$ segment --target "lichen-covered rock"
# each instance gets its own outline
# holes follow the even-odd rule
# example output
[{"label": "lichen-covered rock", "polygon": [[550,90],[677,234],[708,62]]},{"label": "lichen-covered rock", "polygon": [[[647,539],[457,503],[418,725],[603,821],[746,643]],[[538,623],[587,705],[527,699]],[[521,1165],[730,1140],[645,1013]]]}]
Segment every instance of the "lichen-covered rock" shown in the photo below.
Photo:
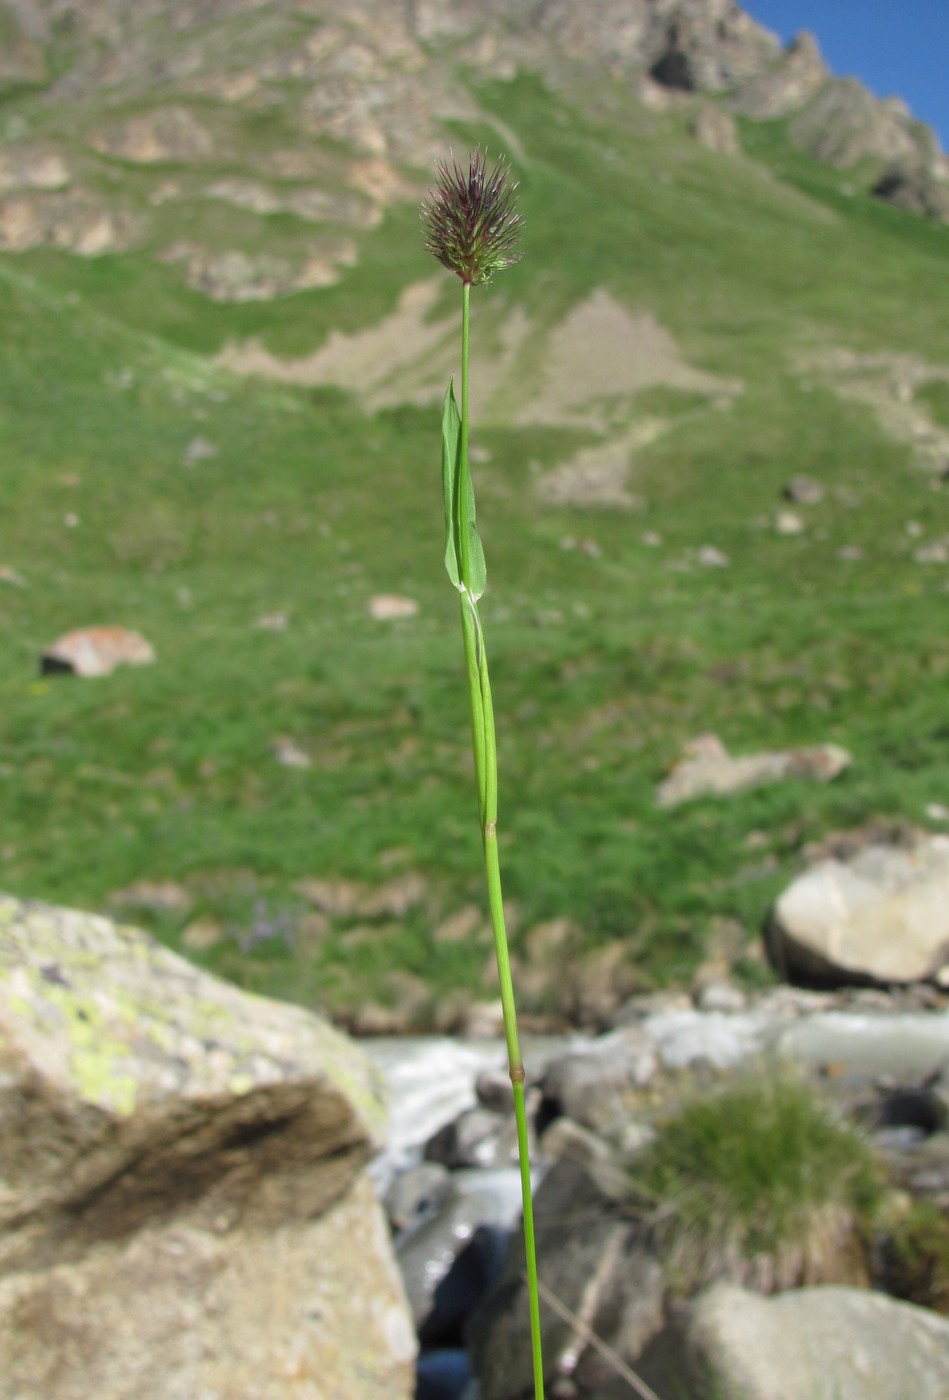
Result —
[{"label": "lichen-covered rock", "polygon": [[363,1169],[380,1143],[386,1108],[379,1078],[354,1044],[305,1010],[249,996],[199,971],[143,934],[100,917],[0,896],[0,1398],[171,1400],[193,1395],[215,1400],[397,1399],[411,1394],[414,1339],[381,1215]]}]

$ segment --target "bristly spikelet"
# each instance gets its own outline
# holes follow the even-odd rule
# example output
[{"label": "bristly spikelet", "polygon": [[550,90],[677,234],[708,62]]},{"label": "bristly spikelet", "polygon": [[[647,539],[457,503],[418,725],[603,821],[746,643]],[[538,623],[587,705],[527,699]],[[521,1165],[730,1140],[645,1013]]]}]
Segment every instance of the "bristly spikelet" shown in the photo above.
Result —
[{"label": "bristly spikelet", "polygon": [[454,161],[438,163],[436,187],[430,191],[420,207],[427,250],[467,285],[488,283],[493,273],[518,261],[520,256],[518,244],[523,221],[515,206],[516,183],[511,181],[509,166],[500,159],[489,173],[483,152],[478,150],[470,157],[467,172]]}]

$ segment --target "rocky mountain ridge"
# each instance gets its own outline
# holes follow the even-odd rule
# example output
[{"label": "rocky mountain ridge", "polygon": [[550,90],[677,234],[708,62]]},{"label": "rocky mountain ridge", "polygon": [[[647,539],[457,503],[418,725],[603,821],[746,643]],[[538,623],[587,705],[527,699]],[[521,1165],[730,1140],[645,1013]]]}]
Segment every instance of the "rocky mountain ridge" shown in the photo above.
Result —
[{"label": "rocky mountain ridge", "polygon": [[[48,245],[86,257],[135,249],[181,269],[190,287],[222,302],[263,299],[337,281],[358,258],[359,237],[396,201],[414,199],[446,141],[446,123],[485,121],[476,86],[530,72],[565,93],[606,73],[650,108],[685,109],[698,138],[726,152],[740,149],[733,113],[759,120],[789,119],[792,138],[807,154],[853,173],[855,181],[914,211],[949,220],[949,167],[935,137],[897,98],[880,102],[855,80],[832,78],[812,37],[802,34],[786,48],[731,0],[599,0],[582,10],[561,0],[445,4],[442,0],[335,1],[203,0],[172,6],[165,0],[94,0],[81,6],[62,0],[4,0],[0,5],[0,85],[5,109],[0,128],[0,249],[11,253]],[[272,215],[286,215],[275,238]]]}]

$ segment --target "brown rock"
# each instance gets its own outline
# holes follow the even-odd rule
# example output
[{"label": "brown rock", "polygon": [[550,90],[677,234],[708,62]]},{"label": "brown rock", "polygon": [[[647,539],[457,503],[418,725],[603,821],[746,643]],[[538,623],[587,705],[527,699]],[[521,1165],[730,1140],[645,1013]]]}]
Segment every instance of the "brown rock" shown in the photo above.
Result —
[{"label": "brown rock", "polygon": [[366,893],[366,887],[358,882],[344,879],[328,879],[312,877],[307,877],[297,882],[294,886],[295,891],[325,914],[345,917],[354,914]]},{"label": "brown rock", "polygon": [[601,1029],[609,1025],[615,1013],[636,988],[639,981],[630,960],[628,944],[622,940],[616,940],[598,948],[589,950],[570,966],[567,975],[567,984],[561,1002],[561,1007],[574,1023]]},{"label": "brown rock", "polygon": [[363,897],[359,902],[356,912],[363,918],[372,919],[390,918],[401,919],[425,897],[428,888],[426,878],[418,872],[407,872],[388,881]]},{"label": "brown rock", "polygon": [[109,898],[110,906],[144,910],[157,914],[168,913],[187,914],[193,902],[191,894],[182,884],[172,880],[142,880],[112,893]]},{"label": "brown rock", "polygon": [[156,659],[154,649],[144,637],[137,633],[118,626],[93,626],[72,631],[60,637],[44,651],[41,661],[42,674],[67,672],[85,678],[108,675],[120,665],[140,665],[153,663]]},{"label": "brown rock", "polygon": [[473,939],[477,940],[477,936],[484,922],[484,915],[477,905],[469,904],[463,906],[438,924],[433,931],[433,937],[436,944],[447,944],[464,942]]},{"label": "brown rock", "polygon": [[218,945],[224,937],[224,929],[220,921],[208,916],[203,916],[191,921],[184,930],[181,936],[182,947],[193,952],[205,951]]}]

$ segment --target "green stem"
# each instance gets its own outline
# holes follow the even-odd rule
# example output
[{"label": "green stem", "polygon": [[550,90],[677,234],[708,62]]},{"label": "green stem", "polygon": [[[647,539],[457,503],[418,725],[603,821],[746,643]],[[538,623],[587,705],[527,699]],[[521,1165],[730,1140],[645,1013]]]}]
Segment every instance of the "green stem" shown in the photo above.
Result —
[{"label": "green stem", "polygon": [[524,1086],[525,1074],[519,1046],[516,1009],[503,904],[497,831],[498,795],[496,733],[486,651],[476,602],[471,595],[468,506],[468,398],[470,285],[465,282],[463,292],[460,434],[458,488],[455,494],[458,555],[462,583],[461,618],[471,710],[474,759],[487,882],[510,1076],[513,1086],[522,1200],[535,1400],[545,1400],[540,1328],[539,1299]]},{"label": "green stem", "polygon": [[524,1093],[525,1074],[519,1046],[515,1001],[503,904],[497,830],[497,767],[494,717],[486,654],[482,640],[480,652],[480,699],[484,718],[485,778],[483,808],[483,835],[485,864],[510,1075],[513,1084],[523,1212],[523,1221],[535,1393],[536,1400],[543,1400],[544,1392],[539,1306],[527,1122]]},{"label": "green stem", "polygon": [[460,434],[457,500],[458,516],[458,556],[461,579],[464,588],[470,592],[471,586],[468,507],[470,466],[469,461],[469,434],[468,430],[470,291],[470,284],[466,281],[463,286],[462,323]]}]

